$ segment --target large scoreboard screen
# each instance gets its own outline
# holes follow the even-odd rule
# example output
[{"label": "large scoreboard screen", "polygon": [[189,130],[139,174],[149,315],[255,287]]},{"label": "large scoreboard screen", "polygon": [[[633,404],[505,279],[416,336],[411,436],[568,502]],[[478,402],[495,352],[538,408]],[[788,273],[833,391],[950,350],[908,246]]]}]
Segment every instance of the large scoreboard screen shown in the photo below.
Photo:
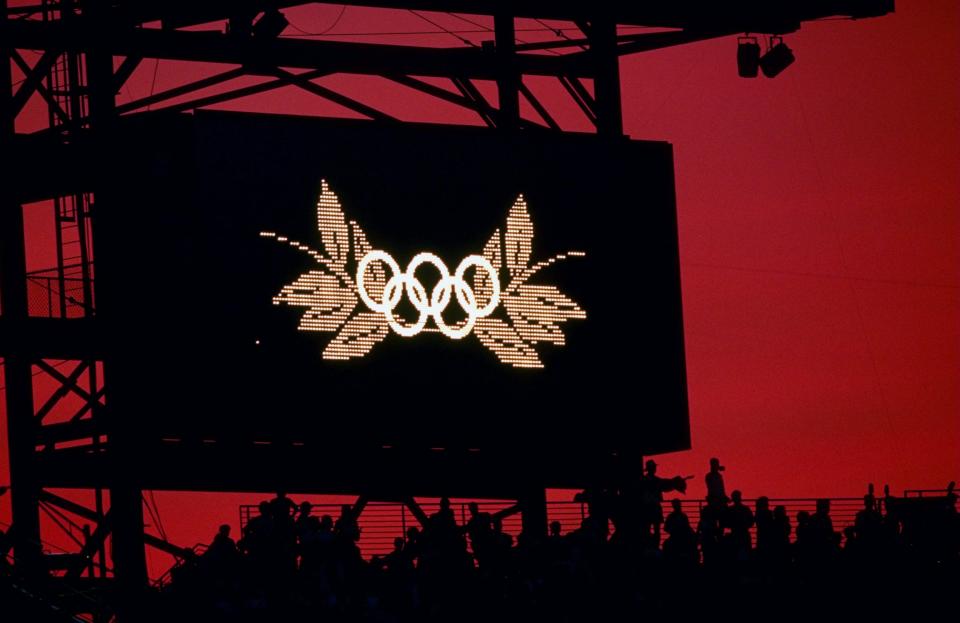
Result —
[{"label": "large scoreboard screen", "polygon": [[668,143],[531,132],[502,133],[483,129],[379,124],[229,113],[199,113],[131,125],[122,132],[123,158],[113,166],[113,193],[97,211],[97,309],[110,334],[112,397],[138,416],[148,434],[261,439],[320,439],[342,449],[363,444],[562,453],[625,450],[647,453],[690,447],[672,152]]}]

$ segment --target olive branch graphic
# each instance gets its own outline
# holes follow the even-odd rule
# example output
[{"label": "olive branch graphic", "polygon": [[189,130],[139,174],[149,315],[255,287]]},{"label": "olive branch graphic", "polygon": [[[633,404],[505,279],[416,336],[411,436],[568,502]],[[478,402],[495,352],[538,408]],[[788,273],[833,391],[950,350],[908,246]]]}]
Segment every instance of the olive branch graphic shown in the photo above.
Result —
[{"label": "olive branch graphic", "polygon": [[[541,270],[563,259],[585,256],[581,251],[571,251],[531,264],[534,230],[523,194],[510,207],[502,237],[500,228],[495,231],[480,255],[467,257],[452,278],[441,260],[430,253],[420,253],[402,274],[388,253],[373,249],[360,225],[346,219],[339,199],[323,179],[316,212],[322,251],[273,232],[261,232],[260,236],[274,239],[309,255],[317,264],[273,296],[272,304],[305,308],[298,325],[298,330],[336,333],[321,354],[325,360],[347,360],[364,356],[393,330],[408,337],[423,331],[440,332],[456,340],[472,332],[502,363],[521,368],[544,368],[535,347],[536,343],[566,344],[561,324],[571,319],[586,319],[584,309],[552,285],[528,283]],[[421,312],[421,321],[414,327],[399,325],[390,312],[404,292]],[[430,296],[413,275],[414,266],[427,261],[438,267],[444,277]],[[439,314],[454,297],[468,312],[468,320],[454,327],[445,326]],[[484,267],[473,272],[472,285],[463,280],[466,266]],[[353,275],[347,268],[350,259],[356,271],[362,266],[363,273]],[[432,315],[436,326],[426,327],[424,314]],[[501,304],[505,313],[499,318],[491,315]],[[507,286],[501,287],[500,274],[508,274]],[[388,280],[387,267],[393,273]]]}]

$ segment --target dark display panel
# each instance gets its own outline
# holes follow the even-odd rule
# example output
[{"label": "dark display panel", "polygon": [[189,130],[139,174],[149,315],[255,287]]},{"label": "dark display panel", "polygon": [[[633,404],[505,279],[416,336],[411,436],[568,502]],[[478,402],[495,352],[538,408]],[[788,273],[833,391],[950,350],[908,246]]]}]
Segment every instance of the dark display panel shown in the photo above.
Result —
[{"label": "dark display panel", "polygon": [[117,192],[98,215],[98,302],[114,348],[113,396],[141,418],[143,434],[211,438],[319,440],[339,448],[374,445],[516,450],[545,455],[625,449],[646,453],[687,448],[689,439],[672,155],[668,143],[606,140],[587,135],[505,134],[477,128],[385,126],[366,123],[224,113],[200,113],[124,129],[125,158],[115,166]]}]

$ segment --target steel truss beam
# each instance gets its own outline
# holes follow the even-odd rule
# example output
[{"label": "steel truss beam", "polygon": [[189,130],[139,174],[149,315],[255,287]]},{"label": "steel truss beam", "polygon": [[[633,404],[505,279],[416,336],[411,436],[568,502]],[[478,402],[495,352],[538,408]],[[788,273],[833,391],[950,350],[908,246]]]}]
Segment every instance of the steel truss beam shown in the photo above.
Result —
[{"label": "steel truss beam", "polygon": [[51,102],[50,94],[44,88],[42,82],[61,53],[58,49],[50,49],[45,51],[41,57],[32,68],[27,63],[16,50],[12,50],[12,58],[19,68],[26,76],[18,91],[14,94],[12,104],[12,113],[15,117],[20,113],[32,95],[40,89],[48,103]]},{"label": "steel truss beam", "polygon": [[132,55],[125,58],[115,72],[114,79],[115,93],[118,93],[133,73],[139,66],[143,59],[140,55]]},{"label": "steel truss beam", "polygon": [[559,81],[568,94],[581,110],[590,122],[596,127],[597,123],[597,118],[595,108],[595,103],[593,97],[578,79],[561,76]]},{"label": "steel truss beam", "polygon": [[38,423],[42,423],[43,419],[53,410],[62,398],[69,394],[71,390],[75,387],[79,378],[86,369],[87,363],[81,361],[68,376],[63,378],[56,390],[36,412],[35,419]]},{"label": "steel truss beam", "polygon": [[[77,384],[79,376],[72,373],[69,376],[65,375],[47,362],[39,359],[35,364],[43,371],[58,381],[67,392],[73,392],[86,401],[91,402],[95,402],[95,394],[99,392],[94,389],[92,393],[84,389]],[[89,364],[85,362],[81,362],[77,369],[85,369]]]},{"label": "steel truss beam", "polygon": [[416,78],[400,74],[385,74],[383,77],[396,83],[416,90],[436,98],[468,109],[476,112],[488,127],[496,127],[495,119],[498,113],[497,109],[489,105],[483,96],[475,97],[480,92],[470,90],[459,77],[454,77],[450,80],[460,92],[460,96],[447,90]]},{"label": "steel truss beam", "polygon": [[[85,506],[44,490],[40,494],[40,499],[44,502],[60,508],[98,525],[105,520],[109,512],[101,514]],[[194,551],[189,548],[181,547],[154,535],[144,534],[144,540],[147,545],[181,559],[191,556]]]},{"label": "steel truss beam", "polygon": [[[330,73],[348,73],[372,75],[387,73],[403,73],[422,76],[442,77],[461,75],[476,79],[496,80],[498,74],[497,59],[484,48],[430,48],[413,46],[288,39],[259,40],[254,38],[242,38],[219,32],[121,28],[95,29],[85,19],[77,18],[75,26],[57,22],[16,21],[8,23],[10,42],[15,48],[46,49],[55,46],[65,50],[81,51],[96,48],[115,56],[137,55],[144,58],[320,70]],[[517,55],[517,70],[523,74],[554,76],[561,74],[589,76],[591,72],[587,56],[578,53],[564,56]]]},{"label": "steel truss beam", "polygon": [[243,68],[236,68],[164,91],[117,106],[117,113],[122,114],[142,109],[167,100],[224,83],[247,74]]},{"label": "steel truss beam", "polygon": [[[742,0],[731,3],[705,3],[700,0],[648,0],[644,2],[604,3],[600,6],[571,0],[513,0],[510,4],[511,11],[518,17],[549,19],[579,22],[601,13],[621,24],[671,28],[692,28],[720,24],[734,26],[736,30],[760,33],[781,34],[794,31],[804,21],[834,16],[858,18],[877,17],[893,11],[894,0],[781,0],[775,3],[764,0]],[[222,20],[241,15],[251,16],[268,8],[281,8],[309,4],[303,0],[115,0],[116,18],[129,25],[161,20],[165,28],[176,28]],[[490,15],[492,3],[488,0],[350,0],[344,5]],[[8,9],[8,15],[34,14],[42,10],[40,5]]]},{"label": "steel truss beam", "polygon": [[[407,68],[406,74],[452,77],[460,97],[411,77],[402,78],[405,85],[472,110],[490,127],[538,127],[536,123],[519,118],[518,96],[524,96],[551,131],[561,128],[523,82],[522,75],[551,75],[559,78],[568,91],[584,77],[599,78],[598,58],[609,58],[604,75],[611,75],[615,67],[614,56],[672,46],[732,34],[727,32],[694,33],[683,31],[620,36],[607,32],[605,52],[595,53],[597,30],[582,20],[578,23],[585,33],[593,33],[594,41],[588,38],[515,45],[511,18],[504,16],[498,22],[501,37],[492,54],[488,49],[434,49],[406,46],[289,40],[260,41],[211,32],[190,32],[129,29],[111,34],[112,52],[128,54],[113,76],[114,89],[119,89],[145,57],[153,56],[185,60],[243,63],[243,67],[231,70],[115,107],[119,115],[226,82],[242,75],[261,74],[276,76],[276,80],[217,94],[159,109],[171,112],[189,110],[260,93],[292,84],[377,121],[397,121],[391,115],[311,81],[335,71],[383,75],[398,83],[403,73],[381,71],[384,66]],[[89,43],[83,23],[68,27],[61,23],[25,23],[14,26],[19,38],[40,43],[53,36],[63,43],[56,49],[81,49]],[[490,106],[472,84],[471,79],[497,79],[501,101],[498,109]],[[41,90],[62,123],[60,130],[86,125],[90,118],[70,120],[39,82],[35,88]],[[595,126],[598,116],[594,100],[581,87],[573,99]],[[558,57],[521,54],[516,52],[584,46],[589,43],[590,49]],[[47,52],[37,64],[37,70],[55,61],[56,52]],[[602,126],[604,133],[620,131],[621,122],[616,119]],[[279,66],[314,68],[299,75]],[[618,104],[603,114],[619,115]],[[19,91],[28,94],[26,81]]]},{"label": "steel truss beam", "polygon": [[273,71],[279,78],[308,92],[333,102],[353,111],[364,115],[374,120],[385,122],[398,122],[396,118],[323,86],[318,85],[302,75],[295,74],[276,67]]},{"label": "steel truss beam", "polygon": [[545,106],[539,101],[528,87],[521,80],[518,85],[519,91],[528,102],[552,131],[561,131],[560,126],[549,113]]}]

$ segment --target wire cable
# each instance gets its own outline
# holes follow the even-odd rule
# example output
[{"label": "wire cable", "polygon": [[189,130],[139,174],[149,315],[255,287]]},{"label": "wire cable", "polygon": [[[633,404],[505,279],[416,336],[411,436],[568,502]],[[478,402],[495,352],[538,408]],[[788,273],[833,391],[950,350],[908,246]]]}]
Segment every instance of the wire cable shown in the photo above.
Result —
[{"label": "wire cable", "polygon": [[[61,360],[59,363],[51,364],[51,367],[55,368],[59,368],[59,367],[68,363],[75,360]],[[31,373],[31,377],[36,377],[44,373],[43,369],[35,372]],[[5,385],[0,386],[0,391],[4,391],[7,386]]]},{"label": "wire cable", "polygon": [[[493,29],[481,23],[452,12],[447,12],[448,15],[472,25],[485,29],[481,32],[492,32]],[[555,29],[550,27],[541,21],[535,20],[545,28],[514,29],[514,32],[543,32],[550,31],[556,33],[561,31],[561,29]],[[517,42],[526,45],[529,41],[516,37],[515,38]],[[547,49],[546,52],[553,55],[562,55],[555,50]],[[564,34],[563,37],[569,40]]]},{"label": "wire cable", "polygon": [[407,9],[408,12],[438,28],[442,31],[452,36],[468,46],[474,47],[478,47],[477,44],[457,34],[453,31],[443,26],[437,22],[429,18],[417,11],[412,9]]},{"label": "wire cable", "polygon": [[[428,31],[415,30],[395,31],[353,31],[322,33],[292,34],[281,35],[281,38],[333,37],[365,37],[388,36],[415,36],[449,34],[476,34],[493,32],[490,28],[483,27],[474,29],[449,29],[438,31],[434,30]],[[538,27],[540,28],[517,28],[515,32],[537,33],[550,32],[555,29]],[[637,26],[633,27],[622,27],[626,29],[641,30],[649,29],[649,27]],[[569,27],[561,30],[578,31],[577,28]],[[528,42],[518,39],[521,44]]]},{"label": "wire cable", "polygon": [[[149,97],[154,96],[158,76],[159,62],[159,58],[155,60],[155,64]],[[147,104],[147,111],[150,111],[152,104]]]},{"label": "wire cable", "polygon": [[332,31],[339,23],[344,16],[348,7],[345,3],[344,5],[341,5],[339,13],[329,26],[322,30],[317,32],[309,32],[302,29],[292,22],[288,22],[292,28],[302,35],[309,36],[321,36],[326,35]]},{"label": "wire cable", "polygon": [[156,515],[156,521],[158,529],[163,540],[168,541],[167,535],[165,529],[163,525],[159,507],[155,499],[153,490],[149,490],[148,493]]}]

